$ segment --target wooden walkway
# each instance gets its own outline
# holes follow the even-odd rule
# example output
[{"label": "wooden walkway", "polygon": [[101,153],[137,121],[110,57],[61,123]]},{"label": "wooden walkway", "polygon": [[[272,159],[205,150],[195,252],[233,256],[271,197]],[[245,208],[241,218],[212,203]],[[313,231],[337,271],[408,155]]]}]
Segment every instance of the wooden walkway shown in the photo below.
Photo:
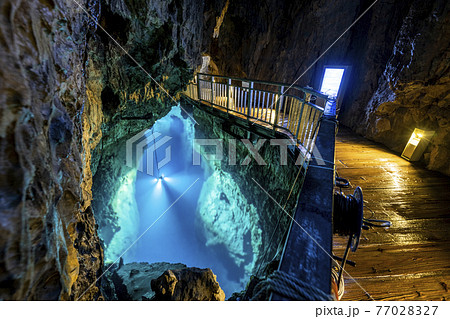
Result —
[{"label": "wooden walkway", "polygon": [[[349,259],[356,262],[356,267],[346,266],[346,271],[376,300],[450,300],[450,178],[438,173],[432,172],[408,162],[382,146],[355,135],[341,126],[336,141],[336,167],[340,176],[349,179],[354,188],[342,190],[348,195],[357,186],[362,186],[365,204],[375,212],[374,218],[390,220],[393,224],[389,230],[374,229],[363,232],[358,251],[349,254]],[[343,300],[370,300],[364,291],[345,274],[345,292]],[[334,254],[342,256],[347,240],[335,235],[333,247]],[[370,217],[370,211],[365,208],[365,217]]]}]

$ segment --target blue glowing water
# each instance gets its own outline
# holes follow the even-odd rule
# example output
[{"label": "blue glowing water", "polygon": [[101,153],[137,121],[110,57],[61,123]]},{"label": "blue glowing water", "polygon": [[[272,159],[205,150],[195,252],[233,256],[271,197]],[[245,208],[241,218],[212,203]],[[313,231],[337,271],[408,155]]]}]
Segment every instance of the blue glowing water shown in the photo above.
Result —
[{"label": "blue glowing water", "polygon": [[[184,263],[189,267],[210,268],[216,274],[218,282],[228,298],[232,293],[243,289],[242,278],[244,271],[242,267],[237,267],[224,247],[218,245],[207,247],[201,231],[196,226],[195,217],[198,199],[204,182],[209,176],[201,166],[192,166],[192,131],[189,127],[189,120],[169,115],[155,123],[153,130],[165,136],[173,137],[168,143],[156,150],[155,161],[161,161],[166,155],[167,146],[171,147],[171,161],[159,170],[154,166],[154,177],[141,172],[137,173],[135,196],[139,212],[140,222],[139,234],[145,233],[136,244],[135,253],[131,256],[127,257],[126,262],[163,262]],[[193,184],[193,186],[177,201],[178,197]],[[158,179],[162,174],[165,179]]]}]

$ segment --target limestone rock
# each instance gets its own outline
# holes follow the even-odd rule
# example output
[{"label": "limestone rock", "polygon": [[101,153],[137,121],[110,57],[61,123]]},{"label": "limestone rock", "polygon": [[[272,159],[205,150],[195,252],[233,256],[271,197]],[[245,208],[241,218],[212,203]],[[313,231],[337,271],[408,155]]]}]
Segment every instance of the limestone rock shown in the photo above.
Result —
[{"label": "limestone rock", "polygon": [[103,254],[96,231],[94,217],[90,204],[90,193],[84,191],[91,182],[91,177],[88,172],[90,149],[82,147],[91,141],[91,133],[82,131],[87,126],[94,127],[100,125],[96,118],[84,118],[83,113],[86,80],[84,71],[87,33],[92,31],[88,18],[73,1],[1,1],[0,21],[2,25],[0,47],[0,166],[0,300],[45,300],[68,299],[96,299],[100,297],[98,286],[93,284],[103,263]]},{"label": "limestone rock", "polygon": [[[384,96],[386,91],[393,92],[394,97],[388,100],[384,98],[370,101],[365,109],[365,119],[357,124],[345,122],[354,127],[359,126],[359,131],[372,139],[386,145],[397,152],[401,152],[405,146],[414,128],[418,128],[435,132],[425,156],[424,161],[428,168],[450,175],[450,163],[448,157],[450,146],[450,141],[446,136],[450,134],[450,129],[447,124],[450,119],[450,105],[447,99],[450,93],[450,77],[448,71],[448,64],[443,56],[448,55],[450,36],[450,29],[447,22],[450,15],[449,5],[438,0],[424,3],[413,2],[397,36],[393,52],[379,81],[374,96]],[[435,40],[430,45],[430,38]]]},{"label": "limestone rock", "polygon": [[[118,202],[116,194],[120,191],[120,182],[125,180],[130,186],[129,170],[110,166],[113,161],[123,159],[122,149],[126,139],[167,114],[174,102],[148,80],[148,75],[128,59],[123,52],[73,1],[14,1],[1,1],[0,82],[0,299],[101,299],[97,278],[102,268],[103,252],[97,232],[98,224],[112,231],[102,239],[107,245],[121,226],[115,211],[133,203]],[[190,69],[200,64],[201,53],[209,54],[219,73],[292,83],[337,37],[366,7],[357,1],[254,1],[230,1],[225,11],[226,0],[134,1],[83,1],[89,13],[173,95],[183,88],[191,75]],[[449,2],[445,0],[380,1],[308,72],[299,80],[298,85],[316,85],[323,64],[353,64],[350,88],[345,95],[340,122],[400,153],[415,127],[437,131],[423,159],[428,168],[450,175],[449,157],[450,151],[450,101],[448,64],[449,26]],[[288,168],[270,164],[263,168],[250,164],[242,174],[239,166],[223,168],[232,175],[245,197],[261,214],[263,233],[270,233],[277,221],[277,208],[270,199],[264,200],[260,189],[245,174],[255,176],[278,201],[284,202],[295,177]],[[202,123],[210,126],[212,133],[228,139],[222,125],[204,117]],[[271,156],[270,147],[261,150],[268,163]],[[213,36],[220,17],[220,32]],[[245,136],[234,127],[233,135]],[[280,230],[273,242],[279,242]],[[240,243],[232,249],[240,251]],[[92,200],[92,189],[97,196]]]},{"label": "limestone rock", "polygon": [[[151,128],[159,118],[166,116],[177,102],[172,99],[177,92],[182,90],[192,75],[189,67],[200,61],[200,47],[202,18],[200,14],[203,7],[192,0],[174,1],[131,1],[116,0],[102,6],[101,24],[111,29],[111,35],[115,37],[142,67],[137,65],[108,37],[100,30],[89,41],[88,94],[89,102],[100,104],[102,112],[101,143],[93,150],[91,158],[93,179],[92,188],[93,197],[92,206],[99,228],[99,234],[104,244],[106,262],[113,262],[138,237],[139,219],[134,193],[134,186],[137,165],[130,167],[126,166],[126,141],[143,130]],[[149,74],[162,86],[164,91],[147,75]],[[132,249],[124,256],[125,260],[133,254]],[[89,110],[99,108],[95,104]]]},{"label": "limestone rock", "polygon": [[[268,165],[258,165],[254,159],[246,166],[239,165],[250,152],[239,139],[249,138],[254,144],[260,137],[250,134],[236,126],[227,128],[213,116],[199,109],[195,109],[194,115],[199,127],[196,131],[196,138],[221,138],[224,142],[224,157],[222,161],[202,162],[211,173],[204,185],[198,202],[197,211],[198,223],[207,243],[212,244],[225,245],[236,266],[240,264],[241,268],[233,272],[234,277],[240,276],[239,271],[246,276],[245,282],[262,262],[260,269],[277,254],[283,236],[289,225],[290,219],[280,208],[258,185],[262,186],[271,196],[284,205],[286,212],[293,212],[300,190],[302,175],[294,164],[297,157],[290,153],[286,165],[281,165],[280,152],[279,147],[271,146],[268,140],[258,152]],[[228,147],[233,139],[236,143],[236,165],[230,163]],[[262,234],[272,234],[278,223],[278,229],[269,243],[270,235],[262,237]],[[266,251],[266,260],[261,260]],[[288,201],[288,193],[292,192]],[[242,282],[242,288],[246,285]]]},{"label": "limestone rock", "polygon": [[186,265],[180,263],[176,264],[163,262],[153,263],[140,262],[140,263],[132,262],[134,263],[115,265],[105,274],[102,285],[103,294],[107,300],[131,300],[135,301],[150,300],[154,297],[155,294],[151,288],[151,281],[158,278],[166,271],[170,269],[177,270],[186,268]]},{"label": "limestone rock", "polygon": [[176,270],[168,270],[158,278],[151,281],[151,286],[155,294],[155,300],[188,301],[224,301],[226,296],[216,280],[216,277],[210,269],[188,268],[184,269]]},{"label": "limestone rock", "polygon": [[251,273],[260,250],[262,230],[258,227],[259,221],[259,217],[256,208],[251,204],[249,204],[230,174],[226,172],[215,171],[207,180],[203,185],[201,194],[198,201],[197,210],[198,225],[201,225],[202,230],[205,237],[207,246],[224,245],[235,264],[239,267],[243,266],[248,278]]}]

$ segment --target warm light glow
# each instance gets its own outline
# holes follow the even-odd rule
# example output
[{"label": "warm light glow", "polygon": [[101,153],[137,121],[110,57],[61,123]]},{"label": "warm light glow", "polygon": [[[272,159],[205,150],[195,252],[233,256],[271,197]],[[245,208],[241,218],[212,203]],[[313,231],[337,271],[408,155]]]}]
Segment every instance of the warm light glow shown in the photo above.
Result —
[{"label": "warm light glow", "polygon": [[420,141],[420,137],[418,137],[413,133],[411,137],[408,142],[408,144],[410,144],[416,146],[417,146]]},{"label": "warm light glow", "polygon": [[408,142],[408,144],[410,144],[416,146],[418,145],[420,141],[424,134],[418,131],[420,130],[416,129],[415,130],[412,134]]},{"label": "warm light glow", "polygon": [[390,182],[393,187],[397,189],[403,188],[404,182],[402,178],[403,176],[401,173],[401,169],[398,165],[397,163],[386,163],[385,166],[387,168],[383,168],[383,169],[391,178]]},{"label": "warm light glow", "polygon": [[409,161],[417,161],[421,158],[427,147],[427,146],[434,134],[434,131],[425,131],[421,129],[415,128],[408,141],[403,151],[401,156]]}]

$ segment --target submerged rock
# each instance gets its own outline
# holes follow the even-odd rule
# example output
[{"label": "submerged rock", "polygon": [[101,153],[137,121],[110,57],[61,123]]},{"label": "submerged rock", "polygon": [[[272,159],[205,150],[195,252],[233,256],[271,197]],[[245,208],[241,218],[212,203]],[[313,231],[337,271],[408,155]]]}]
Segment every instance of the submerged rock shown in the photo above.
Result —
[{"label": "submerged rock", "polygon": [[174,263],[160,262],[151,264],[144,262],[138,263],[134,262],[132,263],[124,264],[120,263],[119,266],[114,266],[109,270],[104,277],[105,279],[102,284],[102,291],[104,296],[109,300],[131,300],[136,301],[149,300],[153,298],[155,294],[151,288],[151,281],[159,277],[165,272],[170,269],[174,270],[178,270],[186,268],[186,265],[179,263]]},{"label": "submerged rock", "polygon": [[202,190],[198,203],[197,214],[198,222],[205,237],[207,246],[220,245],[224,245],[229,255],[237,267],[243,267],[245,272],[246,278],[248,278],[255,264],[256,257],[259,253],[261,244],[261,230],[258,226],[259,220],[257,209],[251,204],[247,200],[243,195],[239,187],[235,182],[229,173],[221,171],[215,171],[204,184]]},{"label": "submerged rock", "polygon": [[151,286],[155,293],[155,300],[186,301],[225,301],[225,295],[211,269],[201,269],[193,267],[189,268],[174,270],[169,270],[167,271],[157,279],[151,281]]},{"label": "submerged rock", "polygon": [[[128,251],[125,257],[133,253],[134,247],[129,248],[139,235],[139,214],[134,194],[135,192],[136,169],[129,169],[129,172],[118,178],[119,187],[111,199],[111,212],[115,213],[114,217],[116,218],[119,230],[112,234],[112,237],[107,247],[105,247],[105,263],[112,262],[118,258],[124,251]],[[102,230],[100,229],[99,233],[102,237]]]}]

